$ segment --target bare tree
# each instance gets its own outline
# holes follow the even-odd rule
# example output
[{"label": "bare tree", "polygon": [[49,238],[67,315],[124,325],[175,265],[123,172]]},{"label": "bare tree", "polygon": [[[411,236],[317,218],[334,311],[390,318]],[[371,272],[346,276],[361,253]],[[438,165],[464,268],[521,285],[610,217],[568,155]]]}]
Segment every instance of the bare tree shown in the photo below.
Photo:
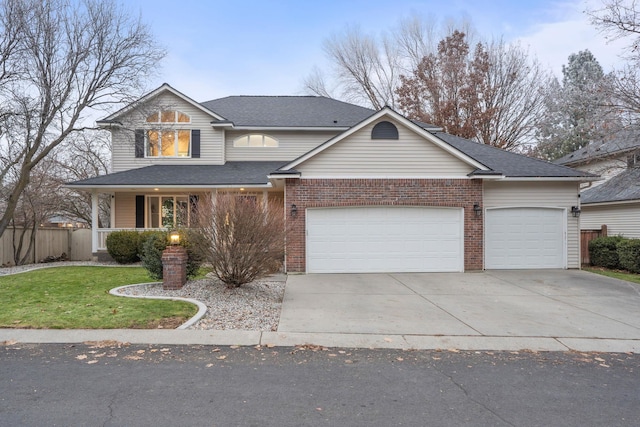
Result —
[{"label": "bare tree", "polygon": [[270,201],[266,204],[261,204],[252,199],[232,194],[225,194],[212,197],[202,197],[198,202],[198,228],[208,246],[203,251],[203,258],[212,266],[213,274],[230,288],[237,287],[276,272],[281,268],[284,256],[286,232],[282,202]]},{"label": "bare tree", "polygon": [[433,17],[424,18],[414,14],[410,17],[401,20],[397,26],[388,32],[377,34],[366,34],[357,26],[349,26],[342,32],[331,35],[324,43],[324,51],[331,68],[331,73],[325,73],[316,66],[303,82],[305,90],[316,95],[327,96],[335,95],[341,99],[379,109],[386,105],[397,107],[397,98],[396,91],[400,83],[400,74],[412,71],[425,55],[435,51],[436,34],[449,34],[455,28],[471,29],[471,24],[466,20],[448,22],[440,29],[437,22]]},{"label": "bare tree", "polygon": [[[56,149],[55,163],[51,171],[60,187],[57,193],[59,197],[58,212],[72,219],[90,224],[92,219],[92,211],[91,194],[87,192],[65,188],[64,184],[68,182],[86,179],[110,173],[111,140],[109,132],[102,130],[87,130],[70,136]],[[98,206],[99,210],[98,219],[98,228],[109,227],[110,215],[110,206],[111,198],[109,194],[99,194]]]},{"label": "bare tree", "polygon": [[590,17],[593,24],[611,40],[615,40],[625,38],[631,38],[628,48],[628,58],[637,61],[640,57],[640,7],[635,0],[602,0],[602,7],[594,9],[590,9],[586,12]]},{"label": "bare tree", "polygon": [[4,178],[11,169],[15,170],[17,179],[9,184],[5,179],[2,183],[8,193],[0,219],[0,236],[5,231],[30,180],[33,169],[70,135],[83,129],[83,120],[90,109],[101,108],[128,100],[142,91],[146,79],[156,68],[164,53],[157,45],[149,29],[137,18],[132,18],[128,12],[119,8],[113,0],[85,0],[73,3],[63,0],[3,0],[0,4],[0,23],[5,34],[15,35],[15,42],[3,41],[0,45],[2,50],[0,80],[0,124],[3,155],[0,177]]},{"label": "bare tree", "polygon": [[402,84],[397,90],[399,106],[408,117],[440,126],[447,132],[486,144],[509,150],[515,149],[531,140],[536,119],[543,107],[541,91],[548,81],[548,77],[537,62],[529,57],[527,53],[517,45],[508,45],[502,40],[477,44],[472,53],[464,33],[456,31],[439,42],[437,53],[426,55],[415,70],[409,75],[401,76]]}]

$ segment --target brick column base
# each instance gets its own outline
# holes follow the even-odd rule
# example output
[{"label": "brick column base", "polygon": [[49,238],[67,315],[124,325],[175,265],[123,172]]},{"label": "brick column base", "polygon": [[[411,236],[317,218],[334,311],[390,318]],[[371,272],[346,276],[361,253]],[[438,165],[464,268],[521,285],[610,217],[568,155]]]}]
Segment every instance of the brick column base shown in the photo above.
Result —
[{"label": "brick column base", "polygon": [[168,246],[163,252],[161,257],[163,268],[163,290],[174,290],[181,289],[186,282],[186,275],[187,253],[185,248],[181,246]]}]

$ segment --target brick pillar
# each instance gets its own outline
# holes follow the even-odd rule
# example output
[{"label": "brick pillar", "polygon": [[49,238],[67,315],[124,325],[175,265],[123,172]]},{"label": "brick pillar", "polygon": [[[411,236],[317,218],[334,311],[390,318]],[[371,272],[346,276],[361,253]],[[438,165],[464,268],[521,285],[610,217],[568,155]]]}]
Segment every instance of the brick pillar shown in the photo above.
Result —
[{"label": "brick pillar", "polygon": [[163,290],[174,290],[181,289],[186,282],[186,275],[187,253],[185,248],[181,246],[169,246],[162,252],[163,276]]}]

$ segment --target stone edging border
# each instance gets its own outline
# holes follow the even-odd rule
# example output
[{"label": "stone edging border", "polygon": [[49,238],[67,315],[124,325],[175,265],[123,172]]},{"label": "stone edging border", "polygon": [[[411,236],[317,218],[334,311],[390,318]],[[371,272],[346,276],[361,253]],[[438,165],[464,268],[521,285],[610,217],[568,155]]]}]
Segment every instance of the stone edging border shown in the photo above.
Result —
[{"label": "stone edging border", "polygon": [[149,282],[145,283],[141,283],[117,287],[110,290],[109,294],[116,296],[122,297],[165,300],[184,301],[196,305],[198,308],[198,312],[189,320],[175,329],[181,330],[186,329],[194,324],[202,318],[206,314],[207,306],[203,303],[195,299],[179,297],[159,296],[131,295],[127,295],[117,292],[122,289],[134,286],[153,284],[160,284],[163,282]]}]

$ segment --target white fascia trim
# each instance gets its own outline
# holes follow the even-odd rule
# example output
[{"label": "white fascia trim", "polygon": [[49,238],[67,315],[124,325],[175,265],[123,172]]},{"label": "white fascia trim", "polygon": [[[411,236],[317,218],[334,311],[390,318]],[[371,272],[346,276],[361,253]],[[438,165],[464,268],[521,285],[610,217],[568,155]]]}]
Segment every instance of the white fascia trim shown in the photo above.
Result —
[{"label": "white fascia trim", "polygon": [[269,175],[266,177],[270,180],[276,179],[295,178],[300,178],[301,176],[301,174],[300,173],[296,174],[290,173],[292,174],[283,174]]},{"label": "white fascia trim", "polygon": [[430,176],[422,175],[424,176],[414,175],[379,175],[375,176],[365,175],[338,175],[316,176],[304,176],[304,175],[300,177],[303,179],[315,180],[342,179],[355,179],[353,180],[370,179],[372,180],[377,179],[453,179],[468,180],[473,179],[465,175],[453,176],[449,175],[445,176]]},{"label": "white fascia trim", "polygon": [[348,137],[373,122],[385,116],[389,116],[398,121],[413,131],[464,162],[480,170],[489,170],[486,166],[480,163],[441,140],[431,133],[423,129],[388,107],[385,107],[376,113],[340,134],[324,143],[283,167],[289,169],[293,168],[321,152],[329,148],[336,143]]},{"label": "white fascia trim", "polygon": [[73,185],[66,185],[64,187],[89,191],[94,190],[102,192],[107,192],[117,190],[129,190],[134,191],[142,189],[153,189],[157,188],[161,190],[170,189],[201,189],[224,188],[246,188],[266,189],[274,187],[270,182],[266,184],[236,184],[196,185],[121,185],[99,186]]},{"label": "white fascia trim", "polygon": [[605,206],[626,205],[631,204],[636,204],[640,203],[640,199],[632,199],[634,200],[615,201],[605,202],[601,202],[589,203],[581,202],[581,207],[584,208],[594,207]]},{"label": "white fascia trim", "polygon": [[121,109],[102,120],[97,122],[109,121],[132,110],[136,107],[148,101],[161,93],[168,91],[205,113],[219,120],[225,120],[225,118],[206,108],[192,99],[172,87],[168,83],[163,83],[161,86]]},{"label": "white fascia trim", "polygon": [[467,177],[471,179],[490,180],[501,180],[505,179],[505,175],[471,175]]},{"label": "white fascia trim", "polygon": [[306,127],[302,126],[294,127],[293,126],[289,127],[263,126],[237,126],[233,125],[233,128],[237,130],[264,131],[266,132],[271,131],[336,131],[340,131],[340,132],[350,129],[347,127]]}]

